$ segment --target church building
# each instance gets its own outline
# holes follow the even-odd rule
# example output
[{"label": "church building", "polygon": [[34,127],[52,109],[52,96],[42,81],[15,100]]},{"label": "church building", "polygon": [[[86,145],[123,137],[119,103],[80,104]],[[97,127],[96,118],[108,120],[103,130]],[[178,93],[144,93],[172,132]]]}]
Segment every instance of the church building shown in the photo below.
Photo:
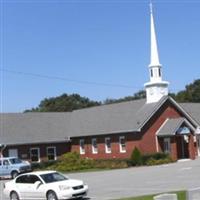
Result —
[{"label": "church building", "polygon": [[160,152],[169,153],[173,160],[186,159],[184,158],[194,159],[200,156],[200,103],[178,103],[168,95],[168,82],[162,80],[162,65],[160,64],[152,7],[150,4],[151,49],[150,64],[148,65],[150,81],[144,84],[146,92],[146,99],[143,99],[112,104],[77,110],[71,112],[51,113],[0,113],[0,145],[1,153],[5,156],[17,156],[23,159],[29,160],[32,162],[37,162],[51,160],[55,160],[64,153],[76,151],[84,157],[99,159],[129,158],[135,146],[144,154]]}]

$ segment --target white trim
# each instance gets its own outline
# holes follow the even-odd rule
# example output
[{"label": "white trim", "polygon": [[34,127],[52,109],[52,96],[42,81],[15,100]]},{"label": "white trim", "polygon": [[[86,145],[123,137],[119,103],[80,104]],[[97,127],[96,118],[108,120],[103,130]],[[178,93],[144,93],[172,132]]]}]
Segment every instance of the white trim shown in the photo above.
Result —
[{"label": "white trim", "polygon": [[[119,147],[120,153],[125,153],[126,151],[126,145],[125,136],[120,136],[119,139]],[[124,140],[124,144],[122,143],[122,140]],[[124,145],[124,147],[122,146]]]},{"label": "white trim", "polygon": [[[48,161],[50,161],[57,160],[57,156],[56,147],[54,146],[48,146],[46,149],[47,157]],[[50,149],[54,149],[54,159],[53,160],[49,160],[48,156],[49,156],[48,150]],[[50,153],[50,155],[51,155],[51,154]]]},{"label": "white trim", "polygon": [[84,139],[80,139],[79,142],[79,146],[80,154],[83,154],[81,155],[85,154],[85,140]]},{"label": "white trim", "polygon": [[[110,137],[106,137],[105,140],[105,153],[110,154],[112,152],[111,143],[111,138]],[[110,147],[108,147],[108,140],[110,144]]]},{"label": "white trim", "polygon": [[155,136],[156,144],[156,152],[158,153],[159,152],[159,148],[158,139],[157,135]]},{"label": "white trim", "polygon": [[[38,147],[32,147],[34,148],[30,148],[30,157],[31,162],[40,162],[40,148]],[[37,158],[38,156],[38,161],[32,161],[32,159],[31,159],[33,154],[31,152],[33,150],[37,150],[38,153]]]},{"label": "white trim", "polygon": [[93,154],[97,154],[98,153],[98,149],[97,140],[96,138],[92,138],[92,152]]}]

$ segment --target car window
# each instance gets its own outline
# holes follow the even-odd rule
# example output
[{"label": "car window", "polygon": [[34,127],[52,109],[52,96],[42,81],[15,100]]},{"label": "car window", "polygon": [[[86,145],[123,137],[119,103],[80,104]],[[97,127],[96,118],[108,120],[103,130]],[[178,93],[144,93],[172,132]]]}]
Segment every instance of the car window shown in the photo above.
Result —
[{"label": "car window", "polygon": [[9,165],[9,164],[8,160],[3,160],[3,165]]},{"label": "car window", "polygon": [[29,178],[29,183],[33,184],[38,181],[41,181],[38,176],[34,175],[30,175]]},{"label": "car window", "polygon": [[23,161],[18,158],[12,158],[10,159],[9,159],[12,165],[13,164],[18,164],[23,163],[21,162]]},{"label": "car window", "polygon": [[43,174],[39,176],[44,180],[45,183],[50,183],[60,181],[67,180],[67,178],[61,174],[56,172],[52,172],[54,173]]},{"label": "car window", "polygon": [[21,175],[23,176],[19,176],[16,180],[16,183],[28,183],[28,176],[26,175]]},{"label": "car window", "polygon": [[16,183],[31,184],[33,184],[37,181],[41,181],[38,176],[34,175],[23,175],[21,176],[16,179]]}]

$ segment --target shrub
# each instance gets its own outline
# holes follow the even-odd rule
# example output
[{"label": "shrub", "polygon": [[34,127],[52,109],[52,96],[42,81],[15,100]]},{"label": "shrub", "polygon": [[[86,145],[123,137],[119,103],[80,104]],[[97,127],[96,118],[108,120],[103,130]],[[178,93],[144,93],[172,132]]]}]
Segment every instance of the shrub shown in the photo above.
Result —
[{"label": "shrub", "polygon": [[135,147],[131,155],[131,164],[134,166],[138,166],[143,164],[142,156],[141,153],[137,147]]},{"label": "shrub", "polygon": [[94,161],[95,168],[100,169],[112,169],[127,168],[128,166],[128,160],[124,159],[99,159]]},{"label": "shrub", "polygon": [[169,155],[170,154],[162,153],[155,153],[151,154],[147,154],[143,155],[143,162],[145,165],[149,165],[149,163],[157,163],[164,164],[161,162],[165,162],[163,163],[170,161],[170,162],[172,161]]},{"label": "shrub", "polygon": [[59,161],[44,161],[40,163],[32,163],[31,166],[33,170],[39,170],[52,169],[53,171],[53,166]]},{"label": "shrub", "polygon": [[74,152],[64,154],[60,159],[59,162],[58,162],[53,166],[55,170],[62,171],[75,171],[87,169],[90,169],[94,167],[94,161],[92,159],[82,158],[81,157],[78,153]]},{"label": "shrub", "polygon": [[132,166],[149,165],[156,165],[168,163],[172,162],[172,160],[169,154],[164,153],[160,153],[144,154],[143,156],[137,148],[135,148],[132,153],[131,156],[130,160],[127,162],[128,166]]},{"label": "shrub", "polygon": [[150,166],[151,165],[158,165],[170,163],[173,161],[169,158],[161,159],[159,159],[157,160],[153,158],[150,158],[146,163],[146,165]]},{"label": "shrub", "polygon": [[69,152],[71,153],[67,153],[60,157],[58,161],[50,162],[46,162],[38,163],[34,164],[34,170],[55,170],[64,172],[77,171],[87,170],[94,169],[114,169],[125,168],[129,167],[127,159],[101,159],[95,160],[87,158],[82,158],[78,153],[74,152]]},{"label": "shrub", "polygon": [[169,157],[169,154],[163,153],[161,153],[157,152],[159,153],[154,153],[152,156],[153,158],[157,160],[161,159],[165,159]]}]

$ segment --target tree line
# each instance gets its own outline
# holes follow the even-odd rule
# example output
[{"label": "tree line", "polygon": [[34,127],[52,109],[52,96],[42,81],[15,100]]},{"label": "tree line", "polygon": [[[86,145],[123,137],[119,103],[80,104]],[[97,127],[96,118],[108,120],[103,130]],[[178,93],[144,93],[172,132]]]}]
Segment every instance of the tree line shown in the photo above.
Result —
[{"label": "tree line", "polygon": [[[143,90],[141,90],[131,96],[127,96],[123,98],[115,99],[107,99],[103,101],[95,101],[88,99],[90,98],[80,96],[79,94],[70,94],[70,95],[65,93],[61,95],[56,97],[46,98],[41,101],[39,105],[35,108],[25,110],[24,112],[70,112],[74,110],[96,106],[108,104],[134,100],[139,99],[145,98],[147,93]],[[193,83],[186,85],[184,90],[180,91],[177,93],[170,93],[169,95],[174,98],[177,102],[191,102],[200,103],[200,79],[196,79]]]}]

